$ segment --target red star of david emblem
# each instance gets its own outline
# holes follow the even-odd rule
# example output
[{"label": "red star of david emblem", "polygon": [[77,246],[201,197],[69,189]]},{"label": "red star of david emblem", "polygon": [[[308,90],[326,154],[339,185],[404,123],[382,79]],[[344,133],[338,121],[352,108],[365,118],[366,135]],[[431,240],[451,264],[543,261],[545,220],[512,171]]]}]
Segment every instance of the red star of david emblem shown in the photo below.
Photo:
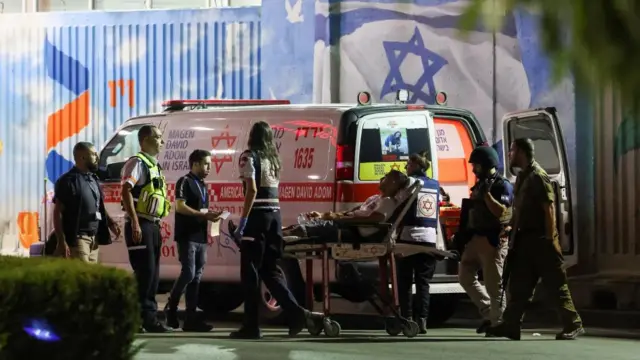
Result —
[{"label": "red star of david emblem", "polygon": [[391,165],[391,170],[394,170],[401,171],[400,166],[399,164],[395,163]]},{"label": "red star of david emblem", "polygon": [[428,213],[432,211],[433,209],[433,203],[430,198],[427,198],[426,200],[422,202],[422,209],[426,212]]},{"label": "red star of david emblem", "polygon": [[213,164],[218,175],[225,163],[232,162],[233,160],[231,156],[229,155],[219,156],[217,155],[211,158]]},{"label": "red star of david emblem", "polygon": [[231,136],[229,130],[228,131],[229,125],[225,126],[225,130],[217,136],[213,136],[211,139],[211,142],[214,149],[218,149],[217,148],[220,143],[220,142],[225,141],[228,149],[233,147],[236,141],[237,137],[238,136]]}]

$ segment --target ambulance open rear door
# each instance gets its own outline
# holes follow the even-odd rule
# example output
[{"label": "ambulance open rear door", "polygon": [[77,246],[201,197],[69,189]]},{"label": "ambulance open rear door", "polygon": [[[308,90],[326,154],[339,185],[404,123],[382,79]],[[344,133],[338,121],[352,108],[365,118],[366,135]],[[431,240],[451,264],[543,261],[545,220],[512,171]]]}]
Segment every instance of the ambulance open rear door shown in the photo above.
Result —
[{"label": "ambulance open rear door", "polygon": [[553,183],[556,197],[555,205],[556,209],[556,222],[565,261],[565,267],[576,265],[578,253],[573,218],[573,207],[568,163],[564,141],[559,122],[556,108],[549,108],[532,109],[505,114],[503,118],[502,136],[504,147],[505,176],[515,185],[516,173],[508,165],[508,157],[510,145],[513,140],[520,138],[528,138],[533,141],[536,161],[546,170]]}]

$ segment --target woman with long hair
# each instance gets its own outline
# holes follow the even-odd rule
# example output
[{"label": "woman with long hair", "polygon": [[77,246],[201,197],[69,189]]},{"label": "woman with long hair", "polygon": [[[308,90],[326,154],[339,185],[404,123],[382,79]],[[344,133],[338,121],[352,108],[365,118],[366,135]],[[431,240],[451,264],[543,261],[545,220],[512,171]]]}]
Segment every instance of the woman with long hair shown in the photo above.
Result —
[{"label": "woman with long hair", "polygon": [[241,257],[241,280],[245,294],[243,326],[229,335],[234,338],[255,339],[262,337],[259,327],[260,278],[282,307],[289,320],[290,326],[289,335],[297,335],[305,327],[307,319],[311,313],[299,306],[294,296],[284,282],[276,264],[277,260],[282,257],[284,242],[282,234],[282,224],[278,192],[281,164],[273,139],[273,131],[267,122],[259,121],[253,125],[249,135],[248,149],[241,154],[239,162],[239,172],[242,179],[245,199],[241,218],[237,227],[229,221],[229,231],[240,245]]}]

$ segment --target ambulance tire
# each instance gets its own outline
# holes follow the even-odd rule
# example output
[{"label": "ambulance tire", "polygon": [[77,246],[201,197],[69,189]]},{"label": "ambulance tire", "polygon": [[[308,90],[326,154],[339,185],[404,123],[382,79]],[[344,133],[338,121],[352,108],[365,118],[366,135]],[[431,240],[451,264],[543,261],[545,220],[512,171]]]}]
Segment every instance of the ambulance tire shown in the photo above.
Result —
[{"label": "ambulance tire", "polygon": [[[305,284],[297,258],[284,258],[279,261],[279,269],[287,285],[301,307],[305,307]],[[286,323],[286,319],[280,307],[263,284],[261,284],[261,291],[260,316],[269,323],[274,324],[282,325]]]},{"label": "ambulance tire", "polygon": [[[460,298],[458,294],[431,294],[429,310],[428,327],[437,327],[446,323],[455,313],[457,308],[458,302]],[[416,300],[416,296],[414,293],[412,304],[417,304]],[[418,313],[414,307],[413,314]]]},{"label": "ambulance tire", "polygon": [[204,311],[209,316],[217,317],[228,314],[242,305],[244,301],[242,289],[239,284],[228,284],[220,283],[216,284],[210,283],[201,283],[199,291],[199,296],[198,307]]}]

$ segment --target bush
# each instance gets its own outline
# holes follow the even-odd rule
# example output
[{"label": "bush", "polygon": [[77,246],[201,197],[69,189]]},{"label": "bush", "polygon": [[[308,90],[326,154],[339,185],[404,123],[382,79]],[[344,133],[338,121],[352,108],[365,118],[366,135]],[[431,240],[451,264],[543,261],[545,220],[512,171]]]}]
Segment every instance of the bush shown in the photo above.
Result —
[{"label": "bush", "polygon": [[[86,264],[80,261],[46,257],[24,258],[0,256],[0,360],[27,359],[70,360],[74,359],[83,360],[95,359],[122,360],[133,358],[135,351],[132,347],[135,335],[139,328],[140,322],[135,280],[131,275],[124,271],[99,265]],[[42,340],[29,333],[27,328],[43,328],[50,329],[57,339]]]}]

